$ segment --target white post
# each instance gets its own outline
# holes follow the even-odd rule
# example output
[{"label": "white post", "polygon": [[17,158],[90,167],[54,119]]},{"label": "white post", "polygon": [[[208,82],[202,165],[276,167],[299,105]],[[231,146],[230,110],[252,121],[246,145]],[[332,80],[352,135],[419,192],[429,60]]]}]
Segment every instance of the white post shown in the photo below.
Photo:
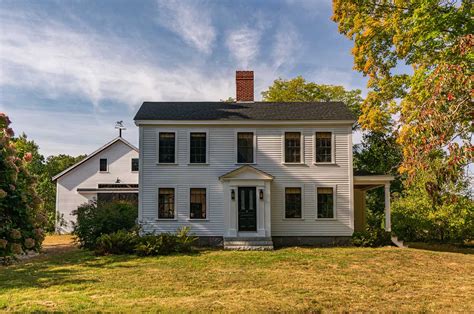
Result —
[{"label": "white post", "polygon": [[391,231],[391,220],[390,201],[390,183],[386,183],[385,186],[384,197],[385,195],[385,230],[389,232]]}]

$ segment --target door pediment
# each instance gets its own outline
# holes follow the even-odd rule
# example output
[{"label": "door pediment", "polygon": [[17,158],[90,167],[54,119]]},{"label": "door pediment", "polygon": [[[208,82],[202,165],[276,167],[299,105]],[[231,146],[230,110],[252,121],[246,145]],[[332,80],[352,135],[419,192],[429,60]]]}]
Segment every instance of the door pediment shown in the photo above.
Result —
[{"label": "door pediment", "polygon": [[273,176],[263,171],[249,165],[244,165],[221,176],[218,178],[222,181],[237,180],[260,180],[269,181],[273,180]]}]

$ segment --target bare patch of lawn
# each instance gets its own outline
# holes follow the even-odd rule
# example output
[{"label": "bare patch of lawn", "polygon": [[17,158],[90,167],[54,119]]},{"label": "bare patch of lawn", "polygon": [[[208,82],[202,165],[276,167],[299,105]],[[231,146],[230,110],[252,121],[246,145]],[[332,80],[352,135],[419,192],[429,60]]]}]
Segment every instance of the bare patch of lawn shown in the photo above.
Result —
[{"label": "bare patch of lawn", "polygon": [[0,268],[0,310],[17,311],[75,311],[79,310],[98,311],[148,311],[152,310],[183,311],[312,311],[320,310],[351,311],[474,311],[474,255],[388,247],[379,249],[353,248],[289,248],[268,252],[243,252],[212,250],[204,250],[192,255],[178,255],[144,258],[133,256],[113,256],[97,257],[89,252],[75,249],[56,252],[45,257],[34,258],[18,265]]}]

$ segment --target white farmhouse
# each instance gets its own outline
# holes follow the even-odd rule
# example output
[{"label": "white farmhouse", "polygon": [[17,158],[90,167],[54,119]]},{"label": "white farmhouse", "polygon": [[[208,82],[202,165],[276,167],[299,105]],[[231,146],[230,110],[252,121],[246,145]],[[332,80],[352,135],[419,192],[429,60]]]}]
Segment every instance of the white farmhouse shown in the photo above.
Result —
[{"label": "white farmhouse", "polygon": [[138,149],[133,145],[121,137],[118,137],[113,140],[92,153],[82,160],[52,178],[56,183],[57,188],[56,201],[56,231],[60,233],[67,233],[72,231],[72,223],[76,221],[72,213],[78,206],[89,201],[94,200],[98,202],[106,202],[117,199],[124,199],[134,201],[138,201],[138,172],[139,168]]},{"label": "white farmhouse", "polygon": [[352,156],[352,127],[356,118],[342,102],[304,103],[271,103],[254,101],[254,76],[252,71],[236,71],[236,102],[144,102],[134,119],[139,129],[140,167],[139,198],[139,219],[143,232],[174,232],[178,227],[189,226],[203,244],[223,244],[228,248],[272,248],[274,244],[329,244],[347,241],[354,231],[364,227],[364,190],[385,185],[386,197],[386,229],[390,231],[390,208],[389,187],[391,176],[358,177],[353,175]]}]

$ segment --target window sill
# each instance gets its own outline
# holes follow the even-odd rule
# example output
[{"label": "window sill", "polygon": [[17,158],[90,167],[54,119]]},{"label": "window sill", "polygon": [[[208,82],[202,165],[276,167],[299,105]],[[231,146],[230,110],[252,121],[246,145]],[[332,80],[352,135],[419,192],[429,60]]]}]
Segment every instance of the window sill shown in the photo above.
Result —
[{"label": "window sill", "polygon": [[316,221],[336,221],[339,219],[335,218],[315,218]]},{"label": "window sill", "polygon": [[186,165],[191,166],[209,166],[209,163],[189,163]]},{"label": "window sill", "polygon": [[139,173],[139,171],[130,171],[133,173]]},{"label": "window sill", "polygon": [[303,221],[306,219],[304,218],[284,218],[281,220],[288,221]]},{"label": "window sill", "polygon": [[314,162],[312,163],[316,166],[337,166],[337,163],[335,162]]},{"label": "window sill", "polygon": [[293,162],[295,163],[289,162],[283,162],[282,165],[289,166],[307,166],[307,164],[303,162],[297,163],[299,162]]},{"label": "window sill", "polygon": [[235,163],[235,165],[239,166],[240,165],[256,165],[257,163],[256,162],[248,163],[237,163],[239,162]]},{"label": "window sill", "polygon": [[190,218],[188,218],[187,221],[194,222],[192,221],[201,222],[205,222],[210,220],[206,218],[206,219]]},{"label": "window sill", "polygon": [[163,163],[157,162],[156,165],[163,166],[176,166],[180,164],[176,163]]},{"label": "window sill", "polygon": [[99,171],[99,173],[104,173],[102,174],[111,173],[108,171]]},{"label": "window sill", "polygon": [[179,220],[176,218],[169,219],[165,218],[158,218],[154,220],[157,221],[168,221],[175,222]]}]

